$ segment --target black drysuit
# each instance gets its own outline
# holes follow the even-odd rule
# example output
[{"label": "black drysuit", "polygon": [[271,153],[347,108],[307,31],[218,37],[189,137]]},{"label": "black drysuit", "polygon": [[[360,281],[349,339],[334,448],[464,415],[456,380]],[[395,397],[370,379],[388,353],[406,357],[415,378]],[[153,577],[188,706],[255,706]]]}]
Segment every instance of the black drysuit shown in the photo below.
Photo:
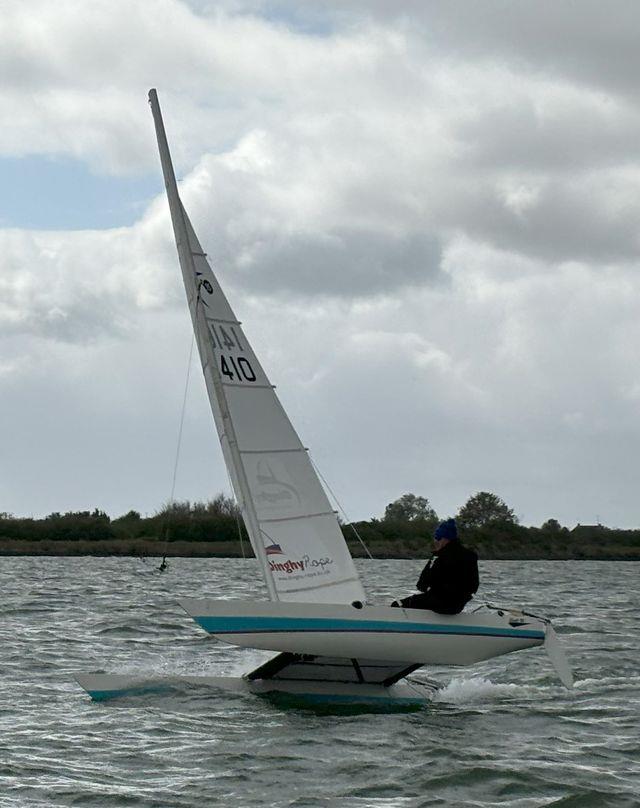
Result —
[{"label": "black drysuit", "polygon": [[477,590],[479,585],[477,558],[476,553],[460,544],[457,540],[447,542],[445,546],[435,553],[422,572],[417,583],[420,594],[409,596],[401,601],[402,606],[409,608],[428,609],[444,614],[456,614],[462,611],[465,605]]}]

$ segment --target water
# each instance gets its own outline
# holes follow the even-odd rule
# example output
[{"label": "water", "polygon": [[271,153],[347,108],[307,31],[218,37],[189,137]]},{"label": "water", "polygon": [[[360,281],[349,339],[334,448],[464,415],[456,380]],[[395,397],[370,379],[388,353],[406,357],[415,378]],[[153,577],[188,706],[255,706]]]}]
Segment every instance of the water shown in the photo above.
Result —
[{"label": "water", "polygon": [[[225,675],[243,673],[270,655],[224,646],[207,637],[177,606],[179,596],[265,597],[251,560],[175,559],[161,576],[155,562],[132,559],[1,558],[2,621],[0,625],[0,807],[9,806],[164,806],[179,808],[214,806],[317,808],[417,808],[423,806],[610,808],[640,805],[640,669],[638,564],[611,562],[483,562],[480,601],[521,604],[553,617],[574,667],[578,686],[570,694],[557,683],[542,648],[521,652],[466,669],[430,669],[429,674],[447,684],[432,705],[417,712],[377,715],[362,711],[326,713],[281,706],[255,696],[189,688],[168,697],[158,695],[105,704],[92,703],[72,679],[76,671],[140,672]],[[407,591],[419,573],[420,563],[405,561],[361,561],[358,565],[373,600],[381,603]]]}]

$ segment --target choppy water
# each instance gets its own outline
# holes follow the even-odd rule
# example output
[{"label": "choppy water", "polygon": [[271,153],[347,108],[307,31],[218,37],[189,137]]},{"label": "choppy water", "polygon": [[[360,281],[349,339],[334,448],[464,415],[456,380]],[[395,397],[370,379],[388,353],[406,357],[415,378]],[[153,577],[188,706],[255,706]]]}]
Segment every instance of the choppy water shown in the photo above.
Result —
[{"label": "choppy water", "polygon": [[[556,681],[542,649],[521,652],[467,669],[431,669],[430,675],[447,683],[433,704],[419,712],[379,715],[363,712],[329,714],[279,706],[256,696],[187,689],[170,697],[150,696],[119,703],[95,704],[74,684],[74,671],[183,673],[220,675],[242,673],[270,655],[216,644],[176,606],[179,596],[264,597],[253,561],[175,559],[161,576],[154,563],[131,559],[1,558],[0,563],[0,673],[0,806],[215,806],[323,808],[412,808],[422,806],[598,807],[640,806],[640,638],[638,564],[611,562],[485,562],[479,600],[522,605],[553,617],[576,671],[577,689],[569,694]],[[383,602],[411,588],[421,564],[407,561],[358,562],[373,601]]]}]

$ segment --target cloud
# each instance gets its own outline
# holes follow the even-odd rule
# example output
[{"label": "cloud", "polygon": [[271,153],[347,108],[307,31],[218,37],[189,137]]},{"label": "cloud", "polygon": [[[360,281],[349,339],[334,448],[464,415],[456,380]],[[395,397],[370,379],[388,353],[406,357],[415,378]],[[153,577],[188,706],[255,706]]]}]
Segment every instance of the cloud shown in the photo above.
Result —
[{"label": "cloud", "polygon": [[[463,0],[452,0],[445,4],[435,0],[407,0],[393,5],[383,0],[354,0],[347,5],[331,0],[323,0],[322,6],[330,16],[344,24],[358,24],[365,17],[383,24],[395,24],[417,32],[425,47],[437,52],[438,58],[451,63],[464,63],[480,65],[509,63],[523,73],[542,75],[555,80],[560,76],[587,87],[637,98],[637,85],[633,78],[640,67],[640,56],[636,46],[640,30],[640,22],[634,0],[617,0],[613,6],[606,6],[596,0],[583,0],[578,4],[541,0],[534,4],[515,4],[507,0],[489,0],[471,4]],[[268,15],[269,2],[253,3]]]},{"label": "cloud", "polygon": [[[249,243],[229,242],[229,251],[242,252],[249,263],[264,230],[278,226],[283,284],[298,251],[308,246],[340,265],[340,254],[357,262],[350,251],[330,249],[332,245],[382,239],[432,242],[437,252],[451,232],[464,233],[482,242],[555,260],[625,260],[635,253],[638,181],[632,170],[640,118],[631,99],[574,79],[572,72],[545,72],[544,53],[539,54],[540,72],[512,56],[532,15],[528,10],[509,11],[494,2],[456,18],[439,4],[403,5],[401,16],[382,22],[375,16],[343,30],[336,26],[321,37],[286,27],[281,21],[237,13],[238,8],[256,12],[260,4],[232,5],[236,12],[191,8],[172,0],[128,4],[128,14],[119,16],[117,4],[95,3],[84,15],[76,3],[54,4],[42,0],[28,17],[16,2],[7,8],[16,33],[1,50],[9,80],[0,100],[7,123],[0,138],[0,149],[6,154],[38,152],[69,154],[88,161],[96,172],[131,172],[155,169],[157,161],[148,111],[141,101],[149,85],[159,85],[178,167],[190,171],[199,161],[210,174],[209,208],[216,205],[216,190],[223,186],[228,206],[234,189],[255,221],[227,220],[229,229],[244,230]],[[511,34],[493,51],[489,22],[500,16]],[[586,18],[594,26],[605,13],[588,3]],[[386,289],[392,284],[387,271],[384,281],[373,271],[372,286]],[[444,43],[457,42],[456,59],[443,56]],[[568,25],[567,12],[549,10],[560,27]],[[553,26],[536,13],[537,26],[550,31]],[[273,270],[275,262],[259,248],[257,253]],[[481,33],[478,44],[471,42],[476,23]],[[162,15],[164,26],[152,23],[156,14]],[[398,269],[398,282],[406,283],[406,273]],[[53,35],[39,48],[45,30]],[[408,18],[420,24],[412,31]]]},{"label": "cloud", "polygon": [[[442,47],[457,47],[457,53],[470,60],[510,61],[524,72],[534,72],[551,77],[563,76],[592,90],[597,89],[617,95],[637,97],[637,88],[631,78],[640,68],[640,58],[635,43],[640,32],[640,24],[634,0],[618,0],[613,11],[594,0],[587,0],[576,5],[545,0],[533,6],[518,7],[506,0],[491,0],[486,3],[470,6],[462,0],[455,0],[445,6],[433,2],[425,4],[423,19],[435,29],[434,36]],[[414,6],[414,12],[420,15],[420,10]]]},{"label": "cloud", "polygon": [[171,254],[168,213],[156,205],[155,215],[149,215],[134,227],[99,231],[58,232],[40,231],[0,230],[0,251],[3,257],[0,275],[0,336],[24,334],[65,342],[85,342],[106,337],[126,338],[134,326],[136,311],[164,308],[177,298],[178,285],[169,258]]},{"label": "cloud", "polygon": [[[430,497],[441,514],[453,513],[475,489],[497,490],[527,520],[591,521],[596,501],[603,520],[631,524],[635,519],[632,465],[638,449],[636,347],[639,337],[637,100],[630,78],[639,55],[631,45],[640,15],[623,2],[618,15],[593,4],[547,4],[543,13],[518,4],[402,3],[397,14],[388,3],[290,5],[181,3],[176,1],[38,3],[8,3],[0,46],[2,69],[0,155],[66,154],[106,176],[159,170],[146,91],[157,85],[187,210],[250,337],[321,468],[355,517],[369,517],[407,489]],[[26,511],[32,491],[47,491],[41,508],[92,507],[151,509],[168,496],[161,469],[171,466],[190,333],[165,201],[158,197],[132,226],[98,232],[0,230],[0,383],[14,421],[0,435],[17,482],[5,482],[6,508]],[[194,415],[187,418],[185,455],[191,464],[178,493],[193,499],[225,485],[201,383],[194,374]],[[34,415],[33,401],[49,401],[46,418]],[[88,472],[96,457],[103,458],[103,471]],[[130,468],[120,477],[123,457],[132,458]],[[53,466],[61,480],[50,488]],[[610,57],[618,42],[621,63]]]},{"label": "cloud", "polygon": [[439,275],[440,249],[436,240],[426,235],[415,233],[395,238],[373,232],[339,229],[321,234],[296,234],[284,239],[274,238],[270,245],[259,245],[242,260],[242,269],[250,273],[254,289],[267,291],[290,290],[312,296],[329,294],[350,295],[375,294],[397,289],[401,285],[423,285]]}]

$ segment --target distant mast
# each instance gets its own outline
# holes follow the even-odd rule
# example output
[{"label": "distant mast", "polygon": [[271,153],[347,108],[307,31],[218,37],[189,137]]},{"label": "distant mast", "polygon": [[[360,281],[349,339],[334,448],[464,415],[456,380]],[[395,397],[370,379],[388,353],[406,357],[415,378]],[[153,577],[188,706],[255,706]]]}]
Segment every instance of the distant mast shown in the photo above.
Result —
[{"label": "distant mast", "polygon": [[346,603],[365,599],[364,591],[345,542],[337,519],[305,449],[286,414],[216,279],[180,200],[156,91],[152,89],[149,94],[181,270],[210,402],[224,456],[252,545],[262,569],[271,598],[275,600],[335,603]]}]

